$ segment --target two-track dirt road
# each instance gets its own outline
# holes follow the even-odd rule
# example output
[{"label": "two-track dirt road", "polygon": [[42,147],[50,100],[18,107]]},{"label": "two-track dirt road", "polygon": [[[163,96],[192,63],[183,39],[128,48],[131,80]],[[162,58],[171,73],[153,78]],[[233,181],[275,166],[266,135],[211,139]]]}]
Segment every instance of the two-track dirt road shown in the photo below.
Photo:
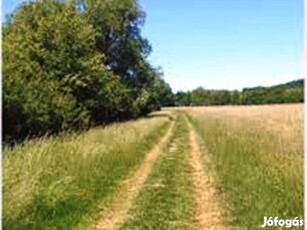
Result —
[{"label": "two-track dirt road", "polygon": [[[193,127],[185,117],[185,124],[188,128],[189,146],[188,157],[190,168],[190,176],[189,180],[192,182],[193,190],[192,196],[195,204],[193,215],[194,223],[190,223],[197,229],[227,229],[223,223],[219,201],[215,191],[213,177],[208,174],[204,169],[204,163],[208,163],[209,158],[200,146],[196,133]],[[170,152],[172,148],[172,143],[170,143],[170,138],[176,130],[173,129],[177,120],[175,119],[166,133],[162,138],[159,143],[155,145],[152,149],[146,156],[144,160],[137,168],[119,187],[116,194],[110,204],[100,215],[99,219],[93,228],[100,230],[105,230],[118,229],[124,224],[126,220],[130,218],[129,213],[134,205],[134,201],[139,195],[146,180],[155,166],[155,163],[162,153],[167,144],[168,144]]]}]

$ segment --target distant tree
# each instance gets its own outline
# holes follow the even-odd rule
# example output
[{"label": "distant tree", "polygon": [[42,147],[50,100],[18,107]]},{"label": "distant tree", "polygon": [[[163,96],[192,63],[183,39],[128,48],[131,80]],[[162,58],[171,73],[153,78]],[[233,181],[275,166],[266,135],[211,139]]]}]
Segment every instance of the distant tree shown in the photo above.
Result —
[{"label": "distant tree", "polygon": [[[244,88],[241,92],[237,90],[232,91],[226,90],[209,90],[199,87],[195,89],[190,92],[190,99],[191,105],[197,106],[208,105],[230,105],[228,104],[237,105],[251,105],[268,104],[291,103],[299,103],[304,102],[304,79],[298,80],[270,87],[262,87]],[[176,94],[176,104],[180,106],[181,105],[186,105],[186,93],[181,91]]]},{"label": "distant tree", "polygon": [[191,105],[196,106],[207,105],[208,103],[209,97],[209,93],[204,88],[200,87],[197,88],[191,91]]},{"label": "distant tree", "polygon": [[240,93],[238,90],[233,90],[235,91],[231,92],[230,98],[231,96],[230,103],[230,104],[235,105],[239,105],[241,104],[241,100]]},{"label": "distant tree", "polygon": [[191,96],[190,92],[188,92],[178,91],[175,95],[176,101],[176,105],[179,106],[190,106],[191,104]]}]

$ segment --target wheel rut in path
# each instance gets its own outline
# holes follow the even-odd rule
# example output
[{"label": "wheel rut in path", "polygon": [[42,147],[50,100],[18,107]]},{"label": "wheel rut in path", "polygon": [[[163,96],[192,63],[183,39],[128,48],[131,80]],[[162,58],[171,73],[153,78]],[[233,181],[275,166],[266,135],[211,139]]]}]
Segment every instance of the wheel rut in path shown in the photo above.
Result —
[{"label": "wheel rut in path", "polygon": [[190,152],[191,154],[190,159],[190,163],[192,170],[192,181],[194,189],[195,198],[196,204],[195,217],[194,217],[197,222],[199,229],[210,229],[221,230],[227,229],[222,221],[221,211],[219,207],[215,189],[212,183],[213,178],[208,175],[204,170],[203,166],[203,162],[209,161],[208,156],[202,155],[197,139],[197,135],[192,125],[188,122],[190,133],[189,132],[190,146]]},{"label": "wheel rut in path", "polygon": [[109,230],[118,228],[128,217],[128,212],[132,206],[134,200],[138,194],[151,171],[152,167],[162,151],[162,149],[170,138],[174,126],[174,122],[172,122],[169,129],[163,137],[158,144],[156,144],[146,156],[142,163],[138,167],[131,177],[124,181],[119,187],[117,194],[111,202],[111,203],[102,213],[101,217],[98,221],[96,225],[95,229],[100,230]]}]

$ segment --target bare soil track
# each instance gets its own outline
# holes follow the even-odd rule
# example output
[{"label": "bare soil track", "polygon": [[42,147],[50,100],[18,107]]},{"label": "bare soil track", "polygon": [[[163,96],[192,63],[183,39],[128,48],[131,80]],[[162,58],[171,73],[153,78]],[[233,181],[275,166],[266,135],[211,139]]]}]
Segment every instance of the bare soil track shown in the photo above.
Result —
[{"label": "bare soil track", "polygon": [[[209,173],[204,170],[204,165],[209,163],[209,157],[200,148],[196,133],[192,125],[187,120],[189,128],[189,137],[190,151],[189,162],[191,166],[191,178],[193,185],[194,191],[193,195],[196,203],[194,220],[195,218],[198,229],[221,230],[228,229],[225,224],[222,218],[221,210],[219,206],[218,198],[213,183],[214,178]],[[174,121],[159,143],[155,145],[152,149],[146,156],[144,160],[141,164],[120,186],[110,204],[102,213],[100,218],[95,227],[95,229],[102,230],[118,229],[129,217],[128,213],[145,182],[151,171],[154,164],[161,153],[162,149],[169,140],[174,126]],[[173,145],[171,148],[175,148]]]},{"label": "bare soil track", "polygon": [[96,226],[96,229],[101,230],[108,230],[115,229],[121,225],[128,217],[128,212],[132,206],[134,200],[137,196],[149,174],[155,162],[159,156],[163,148],[169,139],[173,129],[174,121],[164,136],[159,143],[155,145],[152,149],[146,156],[144,160],[131,177],[122,183],[116,195],[108,208],[103,212],[101,217]]},{"label": "bare soil track", "polygon": [[218,230],[227,229],[222,221],[221,212],[218,204],[218,200],[216,196],[216,192],[213,186],[212,182],[213,178],[204,171],[203,165],[203,161],[205,160],[209,161],[208,156],[202,155],[197,140],[197,135],[193,128],[189,122],[190,134],[190,143],[191,151],[190,162],[192,169],[192,181],[194,188],[195,192],[194,194],[196,203],[195,218],[200,229],[214,229]]}]

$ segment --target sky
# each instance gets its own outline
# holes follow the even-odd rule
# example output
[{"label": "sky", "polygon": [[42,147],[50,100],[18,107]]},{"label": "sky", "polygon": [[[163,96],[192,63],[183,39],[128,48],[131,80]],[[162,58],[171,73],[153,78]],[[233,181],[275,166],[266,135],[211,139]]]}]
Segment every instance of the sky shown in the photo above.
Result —
[{"label": "sky", "polygon": [[1,18],[3,22],[4,20],[6,15],[12,12],[20,3],[25,2],[22,0],[2,0],[2,11]]},{"label": "sky", "polygon": [[179,0],[139,0],[140,4],[147,14],[146,21],[142,33],[150,40],[153,47],[153,52],[150,59],[154,64],[162,67],[164,71],[164,77],[174,90],[190,90],[200,86],[209,89],[240,89],[247,87],[262,85],[267,86],[282,83],[303,77],[303,0]]},{"label": "sky", "polygon": [[[164,74],[164,78],[171,86],[174,92],[181,90],[191,90],[199,86],[209,89],[236,89],[240,90],[244,87],[267,86],[282,83],[303,77],[303,0],[139,0],[139,4],[146,13],[146,20],[141,33],[151,42],[153,51],[149,58],[153,65],[162,67]],[[2,0],[2,19],[18,5],[23,0]]]}]

